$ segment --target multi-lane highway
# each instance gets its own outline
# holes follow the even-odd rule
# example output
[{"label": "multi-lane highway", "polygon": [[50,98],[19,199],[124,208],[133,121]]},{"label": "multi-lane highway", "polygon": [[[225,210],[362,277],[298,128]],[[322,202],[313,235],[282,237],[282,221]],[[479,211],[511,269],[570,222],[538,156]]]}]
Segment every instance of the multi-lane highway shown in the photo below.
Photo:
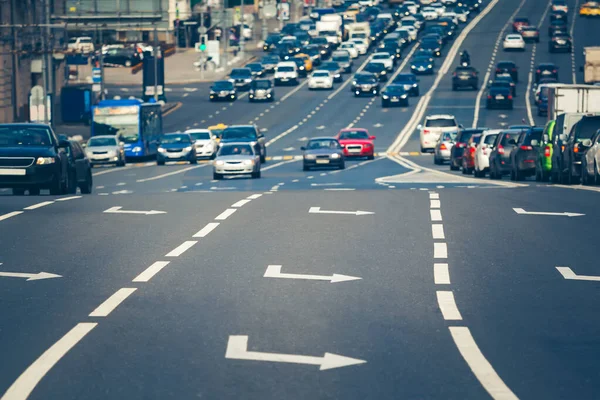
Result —
[{"label": "multi-lane highway", "polygon": [[[550,185],[529,180],[521,182],[470,178],[433,163],[432,155],[420,155],[417,125],[429,114],[452,114],[464,126],[499,128],[524,122],[544,125],[529,97],[532,71],[539,62],[556,63],[561,83],[581,82],[582,47],[598,44],[598,21],[576,17],[579,2],[569,1],[574,54],[548,54],[549,2],[537,0],[492,0],[482,4],[482,12],[461,27],[457,39],[445,46],[434,76],[420,76],[421,97],[411,97],[409,108],[381,108],[381,98],[354,97],[350,90],[352,74],[330,91],[309,91],[304,79],[299,86],[277,87],[274,103],[250,103],[244,94],[235,103],[208,102],[209,84],[173,86],[169,100],[183,103],[164,118],[164,130],[171,132],[218,124],[256,124],[266,137],[268,157],[260,179],[233,178],[213,181],[212,163],[158,166],[153,162],[135,162],[123,168],[95,168],[93,195],[12,196],[0,191],[0,313],[0,399],[55,399],[600,399],[600,358],[598,310],[600,271],[597,264],[598,187]],[[375,137],[376,159],[348,160],[345,170],[303,171],[300,147],[312,136],[332,136],[345,127],[367,128]],[[485,78],[502,59],[517,63],[520,77],[513,110],[485,110]],[[502,52],[501,42],[516,16],[525,16],[540,27],[540,44],[528,44],[525,52]],[[480,71],[481,90],[452,92],[450,78],[462,49],[469,49],[472,65]],[[407,48],[396,72],[408,72],[411,47]],[[366,62],[364,55],[355,61],[355,70]]]}]

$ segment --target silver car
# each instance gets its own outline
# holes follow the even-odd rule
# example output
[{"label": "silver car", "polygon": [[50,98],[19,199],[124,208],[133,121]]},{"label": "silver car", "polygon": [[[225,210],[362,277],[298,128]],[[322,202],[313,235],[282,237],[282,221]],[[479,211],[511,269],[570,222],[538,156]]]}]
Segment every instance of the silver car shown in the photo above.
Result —
[{"label": "silver car", "polygon": [[436,145],[434,149],[434,163],[437,165],[442,165],[445,161],[450,161],[451,155],[451,151],[455,143],[458,131],[452,131],[448,132],[443,132],[440,136]]},{"label": "silver car", "polygon": [[125,166],[126,162],[124,150],[124,145],[116,135],[98,135],[100,136],[95,136],[88,140],[86,147],[86,154],[90,162],[91,166],[102,164],[113,164],[117,166]]},{"label": "silver car", "polygon": [[243,142],[237,143],[226,143],[221,145],[213,164],[213,179],[217,180],[221,179],[226,175],[250,175],[254,178],[260,178],[261,174],[261,165],[260,156],[251,143]]}]

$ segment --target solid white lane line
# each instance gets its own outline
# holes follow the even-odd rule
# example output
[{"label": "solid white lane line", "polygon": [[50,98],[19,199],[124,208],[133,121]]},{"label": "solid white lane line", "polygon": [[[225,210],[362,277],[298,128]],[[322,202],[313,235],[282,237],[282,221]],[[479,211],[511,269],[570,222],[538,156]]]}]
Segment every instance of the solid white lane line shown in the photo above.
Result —
[{"label": "solid white lane line", "polygon": [[430,200],[430,208],[440,208],[440,200]]},{"label": "solid white lane line", "polygon": [[165,261],[157,261],[151,265],[144,271],[131,281],[134,282],[148,282],[152,278],[166,266],[171,262]]},{"label": "solid white lane line", "polygon": [[12,217],[19,215],[23,213],[23,211],[14,211],[16,212],[12,212],[2,215],[0,215],[0,221],[5,220]]},{"label": "solid white lane line", "polygon": [[194,238],[201,237],[199,238],[205,237],[210,233],[217,227],[221,224],[220,223],[216,223],[212,222],[213,223],[209,223],[194,235],[193,236]]},{"label": "solid white lane line", "polygon": [[430,193],[429,197],[431,198],[429,199],[439,199],[439,194],[437,193]]},{"label": "solid white lane line", "polygon": [[250,202],[252,201],[248,199],[242,199],[244,200],[240,200],[232,205],[231,207],[241,207]]},{"label": "solid white lane line", "polygon": [[205,167],[210,164],[203,164],[201,165],[196,165],[182,169],[163,174],[155,176],[148,178],[136,180],[139,183],[151,181],[160,179],[174,175],[179,174],[195,169]]},{"label": "solid white lane line", "polygon": [[447,247],[446,243],[434,243],[434,258],[439,259],[439,258],[443,258],[443,259],[447,258]]},{"label": "solid white lane line", "polygon": [[82,196],[70,196],[72,197],[59,198],[55,200],[58,201],[67,201],[71,200],[78,199],[82,198]]},{"label": "solid white lane line", "polygon": [[271,169],[276,168],[283,165],[299,161],[301,160],[293,159],[291,160],[289,160],[281,162],[276,164],[270,165],[264,168],[261,168],[262,171],[270,170]]},{"label": "solid white lane line", "polygon": [[250,199],[254,200],[259,198],[263,195],[261,194],[254,194],[250,196],[248,196],[248,199]]},{"label": "solid white lane line", "polygon": [[453,293],[452,291],[437,291],[436,293],[439,307],[445,320],[462,320],[462,317],[456,305]]},{"label": "solid white lane line", "polygon": [[43,202],[29,206],[24,208],[24,210],[32,210],[46,206],[54,203],[54,201],[45,201]]},{"label": "solid white lane line", "polygon": [[97,323],[79,323],[48,349],[22,373],[1,398],[3,400],[26,400],[39,382],[52,368],[58,361],[93,329],[97,326]]},{"label": "solid white lane line", "polygon": [[198,242],[196,241],[186,241],[181,244],[181,245],[174,249],[165,256],[168,257],[177,257],[179,256],[192,247]]},{"label": "solid white lane line", "polygon": [[496,400],[518,400],[518,398],[503,381],[482,353],[472,336],[470,330],[466,327],[454,326],[456,327],[449,327],[450,332],[455,343],[461,354],[469,366],[472,372],[492,398]]},{"label": "solid white lane line", "polygon": [[433,239],[445,239],[443,224],[432,224],[432,233]]},{"label": "solid white lane line", "polygon": [[106,317],[124,301],[128,297],[138,289],[136,288],[121,288],[99,306],[93,311],[88,315],[91,317]]},{"label": "solid white lane line", "polygon": [[450,284],[450,279],[448,265],[447,263],[435,263],[434,266],[434,280],[435,284]]},{"label": "solid white lane line", "polygon": [[236,209],[232,209],[230,208],[221,213],[220,215],[215,218],[215,220],[226,220],[226,219],[237,211]]},{"label": "solid white lane line", "polygon": [[440,210],[430,210],[431,221],[442,221],[442,217],[441,212]]},{"label": "solid white lane line", "polygon": [[357,189],[353,188],[326,188],[323,190],[328,191],[354,191]]}]

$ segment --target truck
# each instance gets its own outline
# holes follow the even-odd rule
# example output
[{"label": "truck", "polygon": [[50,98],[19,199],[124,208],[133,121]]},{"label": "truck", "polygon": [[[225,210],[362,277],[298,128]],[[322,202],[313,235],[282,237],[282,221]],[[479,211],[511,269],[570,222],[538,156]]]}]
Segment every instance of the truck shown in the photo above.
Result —
[{"label": "truck", "polygon": [[600,82],[600,47],[585,47],[584,52],[585,64],[581,69],[584,73],[584,82],[587,84],[592,84]]},{"label": "truck", "polygon": [[371,30],[369,22],[360,22],[358,23],[352,23],[347,25],[348,38],[351,39],[355,38],[364,39],[370,42]]},{"label": "truck", "polygon": [[322,15],[320,20],[316,22],[316,29],[319,36],[326,37],[327,41],[332,44],[338,46],[336,45],[340,44],[344,35],[344,30],[343,19],[341,15],[335,14],[325,14],[327,15]]},{"label": "truck", "polygon": [[547,110],[548,120],[556,119],[557,116],[564,113],[595,113],[600,112],[600,86],[563,84],[565,85],[556,85],[548,86],[547,91],[548,106]]}]

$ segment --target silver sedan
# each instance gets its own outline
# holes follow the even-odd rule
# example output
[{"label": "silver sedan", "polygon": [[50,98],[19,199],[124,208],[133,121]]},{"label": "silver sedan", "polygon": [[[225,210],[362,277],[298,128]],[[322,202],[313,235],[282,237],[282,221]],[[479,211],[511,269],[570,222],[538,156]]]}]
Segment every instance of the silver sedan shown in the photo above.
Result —
[{"label": "silver sedan", "polygon": [[458,132],[456,130],[451,132],[445,132],[441,134],[436,145],[434,149],[434,162],[436,165],[440,165],[447,161],[449,161],[451,156],[451,151],[455,143]]},{"label": "silver sedan", "polygon": [[250,143],[243,142],[239,143],[230,143],[222,144],[220,147],[213,164],[213,179],[217,180],[221,179],[226,175],[251,175],[252,178],[260,178],[261,174],[261,168],[260,155],[256,153],[253,147]]}]

